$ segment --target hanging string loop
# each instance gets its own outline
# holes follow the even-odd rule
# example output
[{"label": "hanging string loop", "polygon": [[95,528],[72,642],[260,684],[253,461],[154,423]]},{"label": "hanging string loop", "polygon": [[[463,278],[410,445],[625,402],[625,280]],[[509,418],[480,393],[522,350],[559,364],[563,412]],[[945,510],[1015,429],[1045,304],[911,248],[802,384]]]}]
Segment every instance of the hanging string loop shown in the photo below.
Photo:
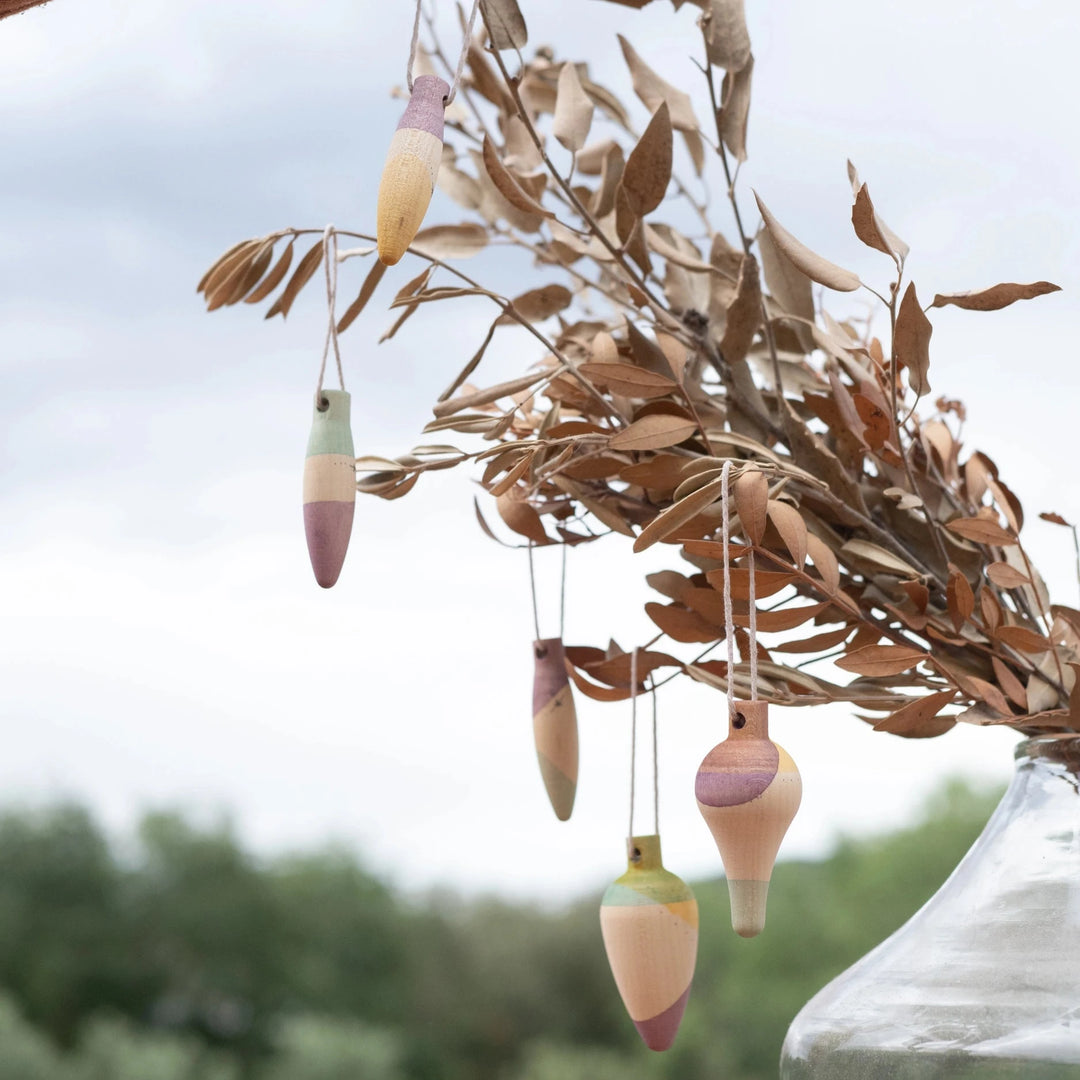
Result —
[{"label": "hanging string loop", "polygon": [[345,387],[336,321],[336,298],[338,253],[337,234],[333,224],[328,224],[325,228],[323,236],[323,258],[325,269],[328,315],[328,326],[319,373],[315,397],[317,409],[324,412],[328,404],[322,393],[325,374],[331,343],[334,351],[340,387],[344,391]]},{"label": "hanging string loop", "polygon": [[[729,716],[734,721],[736,714],[734,682],[735,674],[734,647],[735,636],[730,569],[730,478],[732,463],[729,459],[723,464],[721,488],[722,540],[724,552],[723,579],[723,599],[727,656],[727,696]],[[748,595],[749,621],[748,631],[750,659],[750,701],[758,701],[758,684],[757,629],[755,566],[754,553],[751,547],[748,557],[749,582]]]},{"label": "hanging string loop", "polygon": [[[463,44],[448,95],[444,98],[444,107],[450,105],[454,100],[461,78],[472,37],[476,18],[479,8],[479,0],[474,0],[464,34]],[[413,88],[413,70],[419,46],[419,33],[422,10],[422,0],[416,0],[416,9],[406,74],[406,81],[410,94]]]}]

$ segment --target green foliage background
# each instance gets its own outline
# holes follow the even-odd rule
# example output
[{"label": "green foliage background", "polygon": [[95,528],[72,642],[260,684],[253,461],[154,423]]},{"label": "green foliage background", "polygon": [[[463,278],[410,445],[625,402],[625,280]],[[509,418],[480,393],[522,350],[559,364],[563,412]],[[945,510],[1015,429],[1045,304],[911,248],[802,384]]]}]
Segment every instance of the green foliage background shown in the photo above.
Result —
[{"label": "green foliage background", "polygon": [[87,811],[73,806],[0,816],[0,1080],[617,1080],[630,1076],[663,1080],[763,1080],[774,1077],[785,1028],[809,995],[902,923],[942,882],[984,824],[997,796],[953,783],[933,797],[919,826],[874,840],[846,841],[824,862],[781,862],[774,874],[766,933],[748,942],[732,934],[723,880],[695,883],[703,928],[694,990],[676,1046],[663,1056],[645,1050],[625,1016],[603,957],[595,895],[556,913],[499,901],[435,894],[419,899],[399,895],[341,849],[259,861],[226,828],[200,829],[173,814],[146,816],[134,845],[113,845]]}]

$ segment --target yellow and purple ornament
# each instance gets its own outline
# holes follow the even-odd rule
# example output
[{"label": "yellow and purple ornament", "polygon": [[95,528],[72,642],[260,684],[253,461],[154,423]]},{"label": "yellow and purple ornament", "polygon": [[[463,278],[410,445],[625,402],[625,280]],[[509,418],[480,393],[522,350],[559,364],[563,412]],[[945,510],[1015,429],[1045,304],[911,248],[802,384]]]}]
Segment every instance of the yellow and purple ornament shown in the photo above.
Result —
[{"label": "yellow and purple ornament", "polygon": [[576,794],[579,749],[576,710],[566,669],[564,648],[561,637],[534,641],[533,731],[536,750],[543,782],[556,817],[562,822],[571,816]]},{"label": "yellow and purple ornament", "polygon": [[689,998],[696,961],[699,922],[697,903],[690,888],[680,878],[663,868],[659,835],[631,837],[627,872],[606,889],[600,909],[601,929],[608,960],[625,1007],[647,1047],[658,1051],[667,1050],[673,1043]]},{"label": "yellow and purple ornament", "polygon": [[703,761],[696,776],[695,789],[698,805],[718,847],[728,882],[733,929],[742,937],[755,937],[764,927],[768,887],[779,846],[800,804],[802,789],[801,777],[793,760],[780,746],[770,740],[768,732],[768,704],[762,701],[736,702],[727,739],[712,749]]},{"label": "yellow and purple ornament", "polygon": [[391,141],[379,188],[377,214],[377,238],[379,259],[386,265],[396,265],[412,242],[423,221],[434,190],[442,157],[445,102],[450,93],[450,85],[436,75],[421,75],[413,83],[410,100]]},{"label": "yellow and purple ornament", "polygon": [[318,584],[324,588],[332,587],[339,577],[350,539],[354,515],[356,491],[355,458],[350,423],[350,394],[344,391],[322,390],[315,406],[305,462],[303,489],[304,524],[310,560]]}]

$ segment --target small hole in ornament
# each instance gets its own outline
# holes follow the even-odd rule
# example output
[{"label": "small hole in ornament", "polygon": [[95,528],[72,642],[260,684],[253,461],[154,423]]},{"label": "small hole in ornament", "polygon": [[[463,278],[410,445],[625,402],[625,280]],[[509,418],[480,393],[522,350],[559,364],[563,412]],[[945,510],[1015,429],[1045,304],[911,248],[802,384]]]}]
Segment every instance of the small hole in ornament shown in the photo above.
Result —
[{"label": "small hole in ornament", "polygon": [[536,659],[544,659],[548,654],[547,647],[539,646],[534,648],[534,652]]},{"label": "small hole in ornament", "polygon": [[316,407],[319,412],[326,412],[329,408],[330,404],[329,399],[324,396],[320,396],[319,400]]},{"label": "small hole in ornament", "polygon": [[737,712],[732,722],[734,728],[741,729],[746,726],[747,720],[743,714]]},{"label": "small hole in ornament", "polygon": [[632,862],[640,862],[642,857],[641,849],[635,846],[632,850],[630,858]]}]

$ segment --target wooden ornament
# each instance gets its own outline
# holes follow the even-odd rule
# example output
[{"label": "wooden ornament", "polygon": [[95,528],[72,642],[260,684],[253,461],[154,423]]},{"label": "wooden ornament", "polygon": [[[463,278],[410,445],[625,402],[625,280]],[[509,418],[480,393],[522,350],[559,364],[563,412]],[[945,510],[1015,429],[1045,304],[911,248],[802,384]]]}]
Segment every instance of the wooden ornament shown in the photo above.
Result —
[{"label": "wooden ornament", "polygon": [[308,550],[316,580],[324,589],[333,586],[338,579],[346,553],[353,524],[356,492],[355,459],[350,423],[350,394],[344,391],[323,390],[320,395],[325,408],[315,407],[305,463],[303,489],[304,519]]},{"label": "wooden ornament", "polygon": [[699,919],[697,903],[689,886],[662,866],[660,836],[631,837],[627,872],[608,888],[601,901],[600,920],[606,954],[622,1000],[642,1039],[650,1049],[661,1051],[672,1046],[688,1000],[696,961]]},{"label": "wooden ornament", "polygon": [[735,716],[731,718],[728,738],[708,752],[697,773],[695,787],[698,806],[717,844],[728,881],[733,929],[742,937],[755,937],[764,927],[768,886],[779,846],[801,802],[802,780],[793,759],[768,737],[768,707],[766,702],[737,702]]},{"label": "wooden ornament", "polygon": [[377,218],[378,255],[383,264],[392,265],[399,261],[415,237],[423,221],[435,187],[443,151],[444,102],[451,89],[443,79],[433,75],[422,75],[414,80],[410,100],[392,139],[383,171],[378,195]]},{"label": "wooden ornament", "polygon": [[569,820],[575,799],[578,774],[578,735],[576,711],[565,664],[564,648],[561,637],[534,641],[533,729],[535,745],[542,778],[554,812],[560,821]]}]

